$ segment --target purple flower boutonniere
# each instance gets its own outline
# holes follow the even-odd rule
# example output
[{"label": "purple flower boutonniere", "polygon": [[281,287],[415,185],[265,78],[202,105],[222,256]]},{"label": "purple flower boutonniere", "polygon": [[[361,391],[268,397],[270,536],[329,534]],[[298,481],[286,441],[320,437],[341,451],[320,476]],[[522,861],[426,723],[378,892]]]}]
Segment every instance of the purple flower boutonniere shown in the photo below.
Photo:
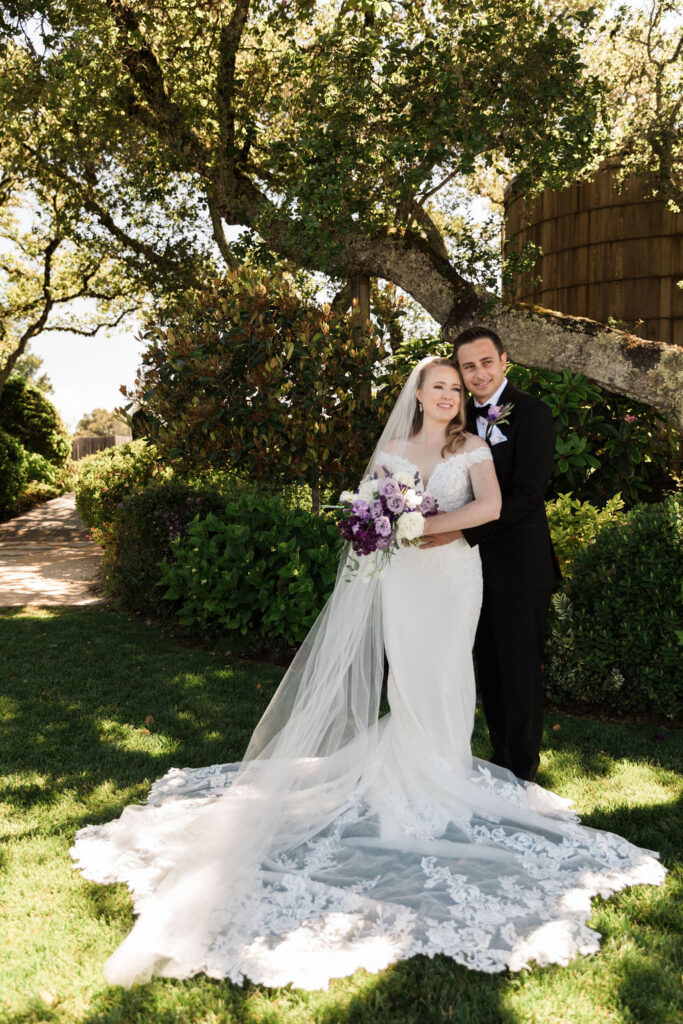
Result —
[{"label": "purple flower boutonniere", "polygon": [[490,439],[494,426],[499,427],[509,422],[509,415],[514,407],[514,403],[507,403],[503,405],[492,405],[490,408],[486,418],[486,431],[485,438],[487,441]]}]

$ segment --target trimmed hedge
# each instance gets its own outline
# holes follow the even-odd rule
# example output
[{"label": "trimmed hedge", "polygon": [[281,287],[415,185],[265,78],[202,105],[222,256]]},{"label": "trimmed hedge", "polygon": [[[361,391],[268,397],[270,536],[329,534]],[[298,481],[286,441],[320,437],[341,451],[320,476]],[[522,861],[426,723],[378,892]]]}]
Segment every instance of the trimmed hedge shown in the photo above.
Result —
[{"label": "trimmed hedge", "polygon": [[621,709],[645,710],[676,718],[683,709],[683,676],[678,635],[683,619],[683,495],[678,494],[658,504],[637,506],[620,521],[607,525],[598,532],[593,542],[574,554],[571,578],[567,581],[565,592],[555,598],[546,674],[549,695],[558,702],[569,699]]},{"label": "trimmed hedge", "polygon": [[187,535],[171,543],[171,556],[162,563],[161,582],[164,599],[177,603],[177,620],[202,635],[227,634],[272,640],[289,645],[301,643],[334,587],[341,541],[333,519],[300,509],[285,508],[278,498],[263,500],[256,506],[249,496],[227,505],[220,515],[197,517],[189,526]]}]

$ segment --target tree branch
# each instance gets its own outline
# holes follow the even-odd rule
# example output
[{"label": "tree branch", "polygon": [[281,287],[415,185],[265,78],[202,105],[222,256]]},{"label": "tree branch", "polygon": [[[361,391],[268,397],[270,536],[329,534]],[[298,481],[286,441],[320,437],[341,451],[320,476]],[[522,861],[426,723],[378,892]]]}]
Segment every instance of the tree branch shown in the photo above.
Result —
[{"label": "tree branch", "polygon": [[82,336],[91,337],[96,335],[100,330],[113,328],[119,325],[125,317],[137,311],[138,305],[124,309],[113,321],[105,321],[98,324],[93,328],[89,330],[74,327],[67,325],[58,325],[46,326],[42,329],[42,333],[53,332],[66,332]]},{"label": "tree branch", "polygon": [[[145,41],[139,20],[133,10],[119,0],[105,0],[121,36],[123,63],[140,96],[148,106],[146,111],[138,104],[133,103],[131,111],[153,128],[166,141],[172,141],[183,155],[191,157],[197,169],[205,173],[210,161],[210,152],[193,129],[186,123],[182,110],[170,97],[167,91],[161,66],[150,45]],[[126,37],[133,34],[144,41],[137,47],[128,42]]]},{"label": "tree branch", "polygon": [[0,397],[6,382],[18,360],[24,353],[30,339],[43,330],[53,304],[50,288],[52,268],[52,260],[54,253],[63,240],[60,236],[56,236],[50,240],[44,251],[43,282],[43,309],[37,320],[28,326],[21,336],[15,349],[9,354],[6,364],[0,371]]},{"label": "tree branch", "polygon": [[237,264],[229,244],[225,235],[221,216],[218,210],[217,204],[209,193],[207,197],[208,208],[212,226],[212,233],[224,260],[227,266],[231,269],[235,269]]},{"label": "tree branch", "polygon": [[221,27],[219,42],[219,59],[216,86],[217,108],[220,136],[218,152],[218,180],[217,184],[219,200],[233,199],[235,192],[235,164],[236,160],[235,139],[235,123],[233,103],[235,88],[235,74],[237,53],[246,24],[249,10],[250,0],[236,0],[235,8],[229,22]]}]

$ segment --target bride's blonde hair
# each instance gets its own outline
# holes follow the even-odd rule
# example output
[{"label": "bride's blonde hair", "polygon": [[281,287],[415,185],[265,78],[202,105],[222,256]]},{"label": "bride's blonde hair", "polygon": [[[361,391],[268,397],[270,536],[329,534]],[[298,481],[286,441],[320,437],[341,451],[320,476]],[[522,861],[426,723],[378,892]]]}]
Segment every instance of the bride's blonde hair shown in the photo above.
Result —
[{"label": "bride's blonde hair", "polygon": [[[416,391],[423,387],[427,374],[435,366],[447,366],[457,373],[461,387],[461,397],[460,404],[457,414],[448,423],[446,433],[446,442],[441,452],[442,458],[457,451],[465,441],[466,423],[466,391],[461,372],[457,364],[445,357],[435,357],[422,367],[417,380]],[[412,437],[419,432],[423,424],[423,414],[419,401],[416,396],[413,418],[409,436]]]}]

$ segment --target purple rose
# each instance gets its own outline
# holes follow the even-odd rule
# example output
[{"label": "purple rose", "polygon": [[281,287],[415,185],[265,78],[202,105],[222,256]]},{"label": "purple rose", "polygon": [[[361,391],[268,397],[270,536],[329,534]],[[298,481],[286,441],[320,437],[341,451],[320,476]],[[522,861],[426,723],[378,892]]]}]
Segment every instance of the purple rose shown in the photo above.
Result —
[{"label": "purple rose", "polygon": [[391,496],[397,495],[401,492],[398,483],[393,478],[385,477],[380,481],[379,490],[380,495],[388,499]]},{"label": "purple rose", "polygon": [[437,503],[433,495],[425,492],[422,497],[420,505],[420,510],[423,515],[429,515],[436,511]]},{"label": "purple rose", "polygon": [[352,505],[353,512],[358,516],[366,518],[369,512],[368,504],[363,500],[359,499],[354,501]]},{"label": "purple rose", "polygon": [[490,423],[495,424],[501,413],[501,406],[491,405],[487,417],[487,421]]},{"label": "purple rose", "polygon": [[369,508],[371,516],[376,519],[384,514],[384,509],[381,500],[377,499],[373,499],[369,504]]},{"label": "purple rose", "polygon": [[386,498],[387,509],[391,512],[397,515],[403,511],[405,505],[403,497],[398,493],[393,493]]},{"label": "purple rose", "polygon": [[387,537],[391,532],[391,524],[389,518],[385,516],[380,516],[375,521],[375,530],[380,537]]}]

